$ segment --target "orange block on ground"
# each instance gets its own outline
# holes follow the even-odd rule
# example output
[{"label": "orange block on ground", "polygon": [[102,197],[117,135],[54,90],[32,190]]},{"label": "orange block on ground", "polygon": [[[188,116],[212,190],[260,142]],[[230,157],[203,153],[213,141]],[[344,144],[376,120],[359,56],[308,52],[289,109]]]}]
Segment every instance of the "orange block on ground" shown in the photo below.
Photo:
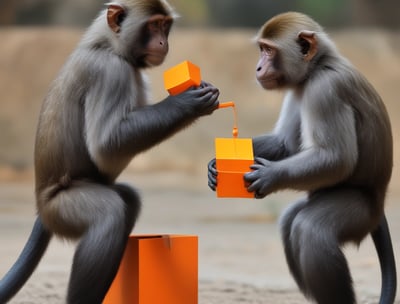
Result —
[{"label": "orange block on ground", "polygon": [[218,197],[235,197],[254,198],[254,193],[248,193],[243,176],[247,172],[251,171],[250,167],[254,162],[252,139],[250,138],[215,138],[216,164],[216,168],[218,172],[217,181],[217,187],[216,192]]},{"label": "orange block on ground", "polygon": [[153,304],[157,303],[170,304],[198,304],[198,237],[189,235],[142,235],[140,236],[130,236],[118,273],[111,286],[107,294],[103,304]]},{"label": "orange block on ground", "polygon": [[164,82],[165,88],[169,93],[171,95],[176,95],[183,92],[189,88],[193,86],[199,86],[201,83],[201,77],[200,68],[194,64],[189,61],[185,61],[177,65],[164,72]]}]

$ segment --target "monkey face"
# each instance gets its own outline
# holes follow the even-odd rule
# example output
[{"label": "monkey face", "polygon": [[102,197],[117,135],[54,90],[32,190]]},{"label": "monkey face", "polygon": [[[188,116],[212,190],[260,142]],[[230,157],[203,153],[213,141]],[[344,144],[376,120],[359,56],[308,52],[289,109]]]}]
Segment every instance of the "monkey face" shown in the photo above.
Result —
[{"label": "monkey face", "polygon": [[172,18],[167,16],[157,14],[151,17],[150,17],[145,26],[143,30],[144,42],[144,55],[143,59],[147,66],[157,66],[163,63],[167,54],[169,50],[168,38],[169,34],[172,24]]},{"label": "monkey face", "polygon": [[173,18],[166,8],[161,7],[164,2],[159,2],[154,0],[153,3],[157,2],[160,7],[156,6],[153,7],[150,2],[141,2],[143,6],[143,14],[137,13],[137,7],[131,8],[126,8],[118,4],[110,4],[107,13],[107,20],[109,27],[116,35],[120,45],[116,48],[116,52],[123,56],[135,68],[145,68],[159,65],[163,63],[169,50],[168,38],[173,22]]},{"label": "monkey face", "polygon": [[283,84],[284,80],[284,74],[278,68],[278,49],[274,46],[272,42],[263,39],[259,39],[258,43],[260,50],[260,56],[259,60],[257,64],[256,73],[256,78],[263,88],[268,90],[278,88]]},{"label": "monkey face", "polygon": [[256,76],[258,81],[264,89],[284,89],[288,88],[301,87],[307,79],[318,60],[320,45],[324,42],[317,39],[323,40],[318,35],[322,30],[318,24],[301,14],[295,13],[286,13],[274,17],[263,25],[255,38],[260,50],[260,58],[257,65]]}]

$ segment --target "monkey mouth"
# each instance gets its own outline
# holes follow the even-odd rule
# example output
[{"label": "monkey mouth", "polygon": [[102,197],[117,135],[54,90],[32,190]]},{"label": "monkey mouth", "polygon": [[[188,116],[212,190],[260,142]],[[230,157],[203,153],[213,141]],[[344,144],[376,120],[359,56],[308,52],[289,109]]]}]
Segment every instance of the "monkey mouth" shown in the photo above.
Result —
[{"label": "monkey mouth", "polygon": [[281,81],[279,77],[275,77],[271,78],[270,77],[268,78],[258,79],[258,81],[263,88],[268,89],[273,89],[279,86]]},{"label": "monkey mouth", "polygon": [[165,59],[165,56],[156,54],[150,54],[150,53],[146,55],[145,58],[146,63],[150,66],[157,66],[163,63]]}]

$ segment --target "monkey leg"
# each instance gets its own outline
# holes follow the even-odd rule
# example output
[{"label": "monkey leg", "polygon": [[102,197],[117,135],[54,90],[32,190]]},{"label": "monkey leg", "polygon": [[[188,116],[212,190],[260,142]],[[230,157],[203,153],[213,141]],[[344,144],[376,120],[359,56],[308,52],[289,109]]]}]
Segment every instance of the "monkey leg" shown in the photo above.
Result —
[{"label": "monkey leg", "polygon": [[108,186],[83,182],[74,182],[68,189],[62,191],[48,203],[48,207],[53,213],[53,221],[58,221],[58,226],[53,226],[55,232],[62,235],[65,229],[71,229],[74,237],[78,232],[82,232],[82,236],[76,250],[73,261],[68,290],[67,303],[76,304],[101,303],[111,284],[116,274],[130,233],[140,210],[140,203],[138,194],[132,188],[120,184]]},{"label": "monkey leg", "polygon": [[294,219],[297,215],[304,207],[307,202],[307,199],[303,199],[294,203],[287,208],[282,215],[279,222],[281,233],[282,240],[287,263],[290,271],[298,286],[306,294],[306,287],[303,282],[304,280],[301,275],[300,269],[300,265],[298,265],[298,261],[293,251],[291,242],[291,238],[292,224]]},{"label": "monkey leg", "polygon": [[374,217],[370,210],[372,203],[368,195],[359,189],[347,188],[324,189],[309,196],[307,203],[303,204],[303,208],[297,208],[297,213],[292,212],[292,223],[287,242],[290,247],[290,252],[295,272],[303,285],[303,291],[306,296],[314,299],[318,304],[332,304],[336,303],[347,304],[355,304],[355,298],[350,271],[345,257],[340,247],[344,242],[351,241],[358,243],[369,233],[374,224]]}]

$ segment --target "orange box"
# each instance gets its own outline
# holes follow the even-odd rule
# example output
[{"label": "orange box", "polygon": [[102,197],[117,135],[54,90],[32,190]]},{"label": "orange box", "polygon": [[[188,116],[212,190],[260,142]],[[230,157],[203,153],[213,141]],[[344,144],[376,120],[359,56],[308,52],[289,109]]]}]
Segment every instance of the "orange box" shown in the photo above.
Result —
[{"label": "orange box", "polygon": [[254,162],[252,139],[250,138],[215,138],[216,164],[216,168],[218,172],[217,179],[217,190],[216,188],[217,197],[233,197],[254,198],[254,193],[248,193],[243,176],[247,172],[251,171],[250,167]]},{"label": "orange box", "polygon": [[189,235],[132,235],[129,239],[126,249],[117,274],[102,304],[154,304],[158,303],[167,304],[198,304],[198,237]]},{"label": "orange box", "polygon": [[199,86],[201,83],[201,77],[200,68],[194,64],[189,61],[185,61],[177,65],[164,72],[164,84],[165,88],[169,93],[171,95],[176,95],[183,92],[189,88],[193,86]]}]

